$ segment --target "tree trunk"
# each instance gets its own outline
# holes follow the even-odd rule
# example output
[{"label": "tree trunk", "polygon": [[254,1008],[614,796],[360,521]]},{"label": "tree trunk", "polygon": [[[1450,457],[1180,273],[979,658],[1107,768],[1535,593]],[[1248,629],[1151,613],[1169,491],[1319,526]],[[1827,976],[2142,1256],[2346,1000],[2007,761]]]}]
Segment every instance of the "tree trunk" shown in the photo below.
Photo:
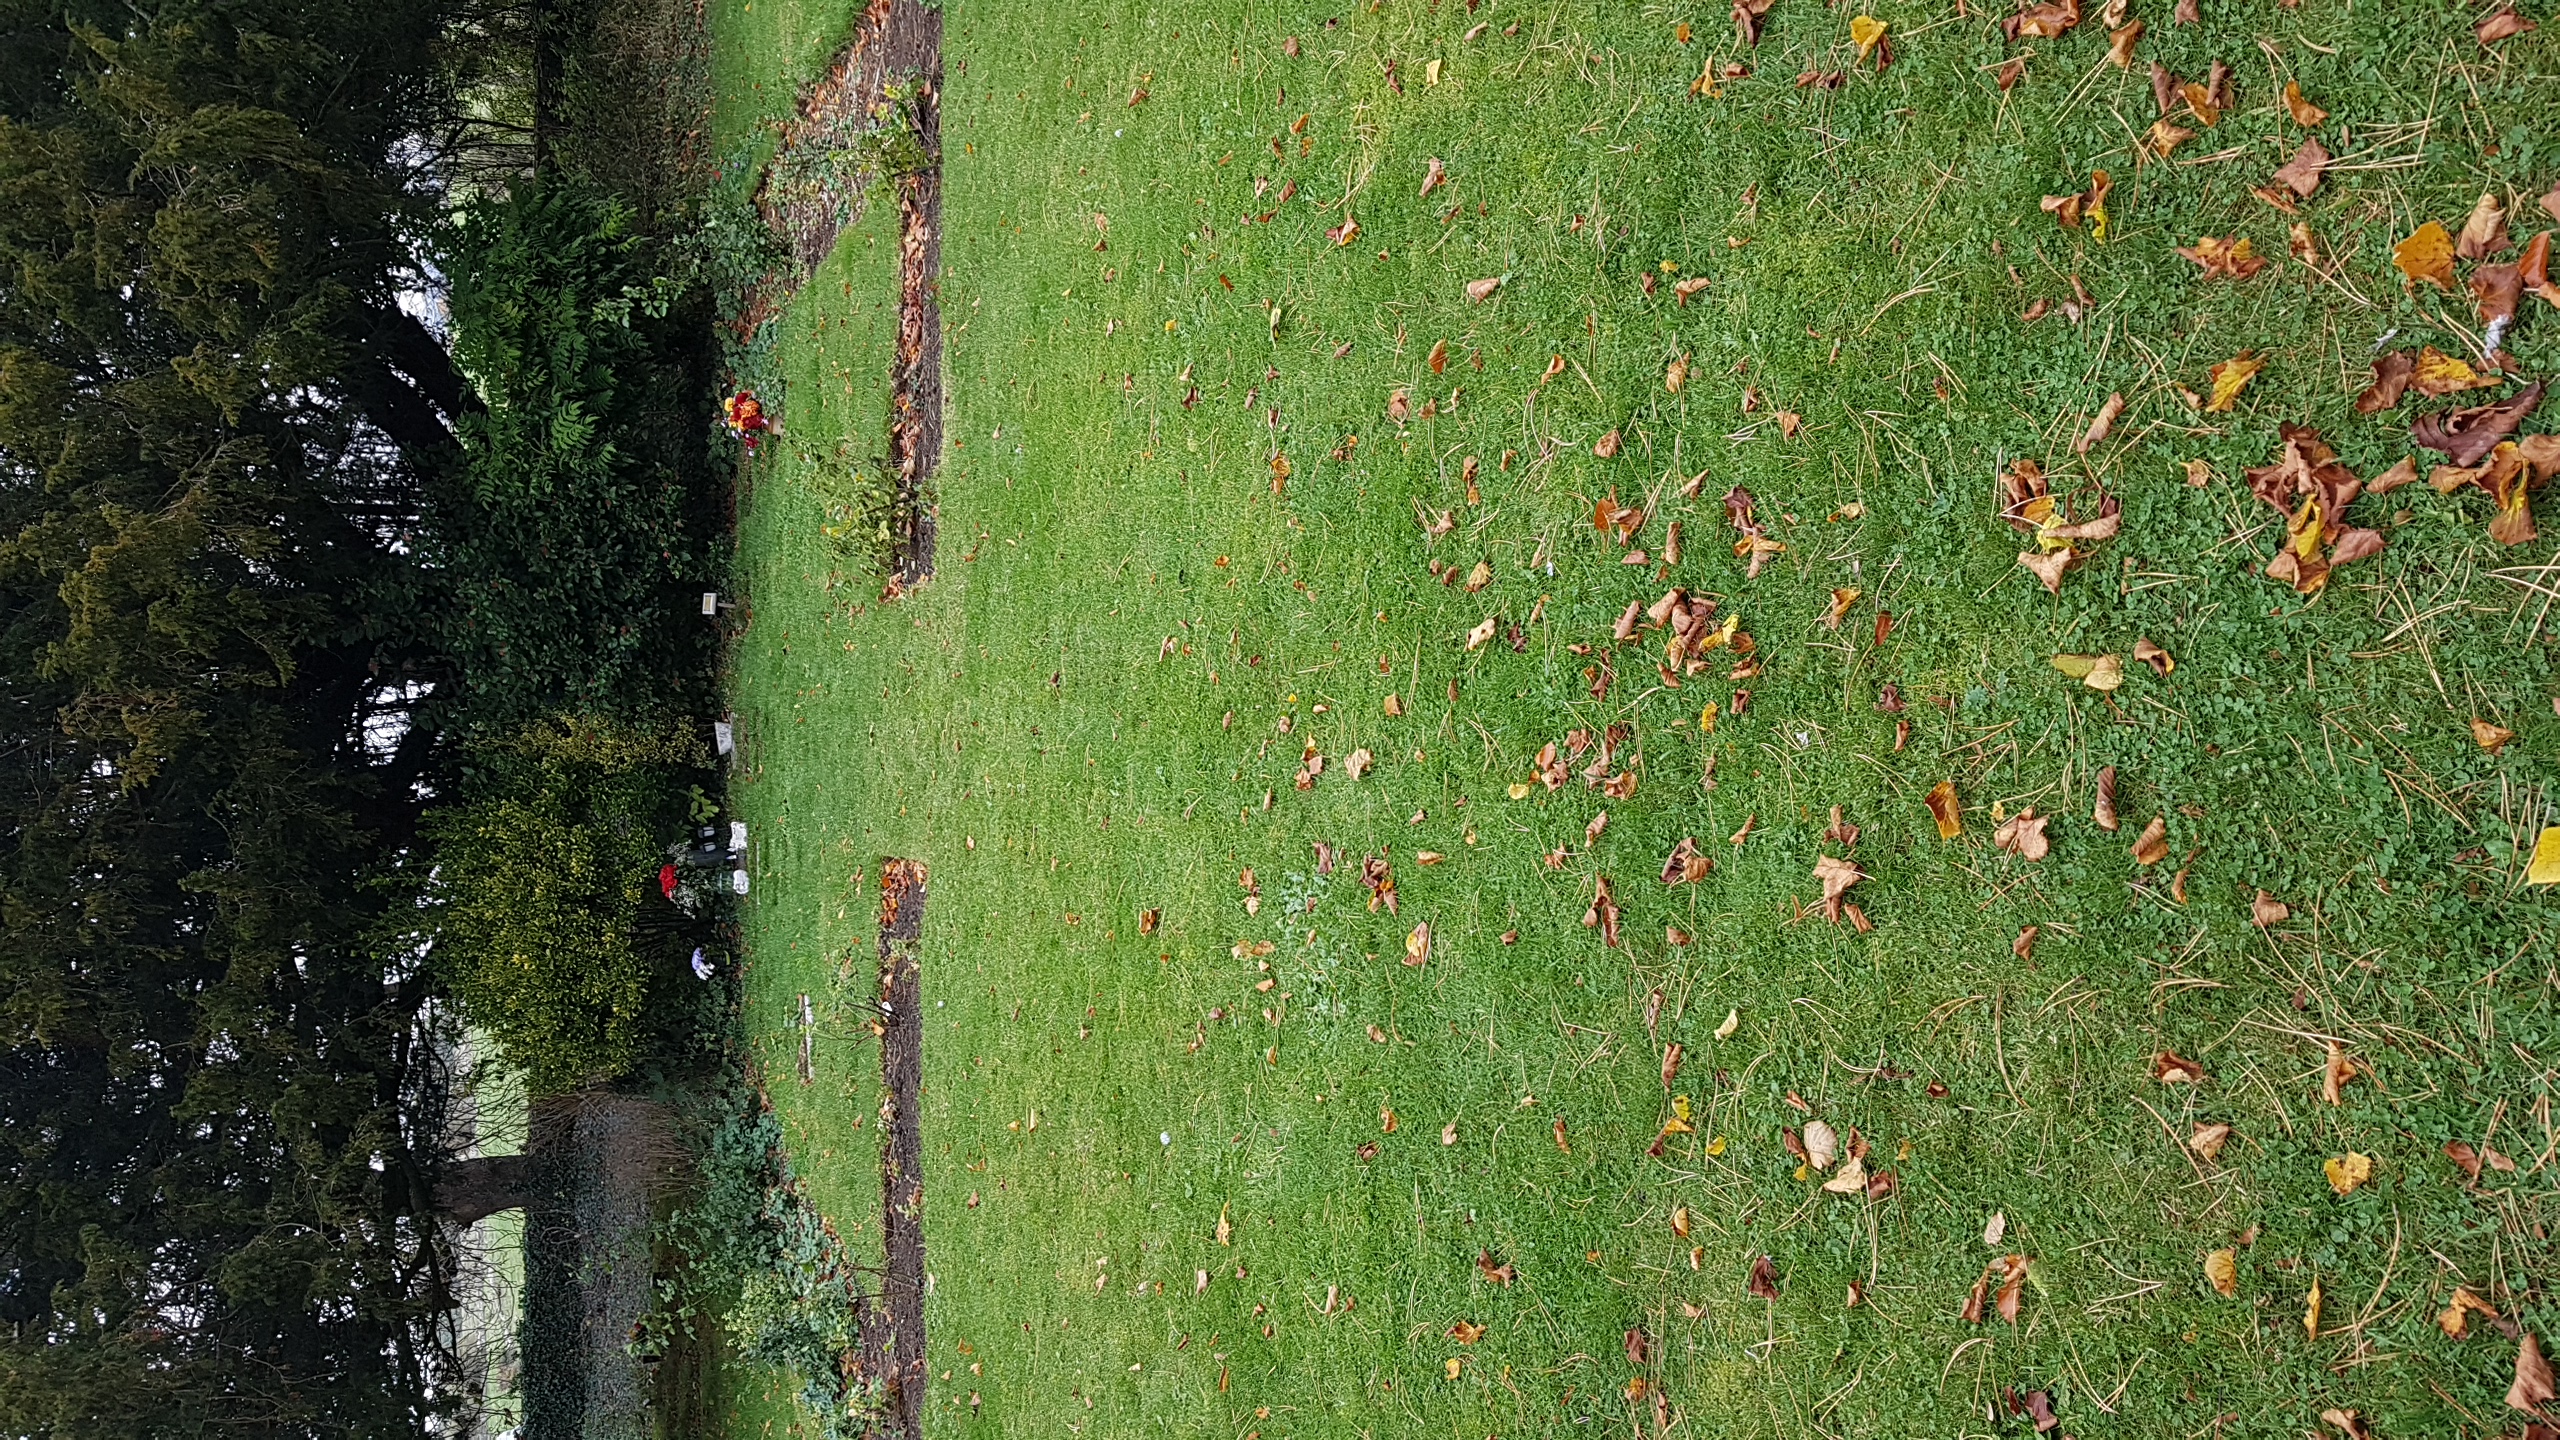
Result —
[{"label": "tree trunk", "polygon": [[521,1208],[529,1203],[532,1181],[532,1156],[521,1154],[477,1157],[450,1162],[435,1186],[435,1204],[440,1216],[456,1226],[466,1226],[502,1210]]}]

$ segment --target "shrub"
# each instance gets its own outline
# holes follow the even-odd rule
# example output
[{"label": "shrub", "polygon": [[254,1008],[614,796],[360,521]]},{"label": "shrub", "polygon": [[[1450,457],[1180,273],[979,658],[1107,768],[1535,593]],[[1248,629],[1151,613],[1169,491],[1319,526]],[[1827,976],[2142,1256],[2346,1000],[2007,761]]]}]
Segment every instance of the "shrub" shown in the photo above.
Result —
[{"label": "shrub", "polygon": [[649,1039],[652,981],[676,974],[681,933],[655,882],[665,841],[682,833],[685,782],[704,759],[700,740],[675,724],[649,728],[578,719],[537,723],[503,746],[484,751],[464,803],[431,816],[426,829],[436,857],[429,893],[434,956],[473,1022],[486,1029],[535,1093],[554,1093],[627,1075],[640,1062]]},{"label": "shrub", "polygon": [[530,182],[465,209],[448,255],[456,359],[487,405],[461,423],[462,462],[429,509],[424,547],[448,594],[445,646],[463,680],[457,704],[469,730],[500,733],[564,706],[632,716],[681,709],[688,689],[707,699],[711,630],[691,602],[717,570],[707,552],[722,519],[706,443],[713,403],[698,284],[661,273],[654,244],[635,232],[621,204],[562,181]]}]

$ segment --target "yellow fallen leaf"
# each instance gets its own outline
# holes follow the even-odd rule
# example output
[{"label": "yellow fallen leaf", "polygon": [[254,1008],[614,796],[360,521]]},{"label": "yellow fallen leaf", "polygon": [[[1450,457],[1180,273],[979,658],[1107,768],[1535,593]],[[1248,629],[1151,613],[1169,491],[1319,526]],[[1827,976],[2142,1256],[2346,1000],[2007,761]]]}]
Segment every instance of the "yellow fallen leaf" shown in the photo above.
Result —
[{"label": "yellow fallen leaf", "polygon": [[2482,375],[2460,357],[2447,355],[2431,345],[2421,349],[2411,372],[2411,384],[2424,396],[2440,396],[2465,390],[2493,386],[2498,383],[2497,377]]},{"label": "yellow fallen leaf", "polygon": [[2371,1178],[2372,1170],[2370,1157],[2359,1152],[2350,1152],[2346,1155],[2328,1158],[2324,1163],[2323,1170],[2328,1182],[2339,1196],[2346,1196]]},{"label": "yellow fallen leaf", "polygon": [[1713,702],[1708,702],[1702,709],[1699,721],[1699,727],[1703,733],[1713,733],[1719,713],[1719,707]]},{"label": "yellow fallen leaf", "polygon": [[2216,1292],[2226,1298],[2235,1298],[2238,1290],[2238,1275],[2235,1250],[2227,1248],[2211,1252],[2205,1258],[2203,1264],[2204,1273]]},{"label": "yellow fallen leaf", "polygon": [[2542,886],[2560,883],[2560,826],[2549,826],[2541,831],[2532,853],[2526,876],[2527,884]]},{"label": "yellow fallen leaf", "polygon": [[1414,927],[1404,942],[1408,965],[1419,966],[1427,961],[1431,948],[1431,935],[1428,923],[1423,922]]},{"label": "yellow fallen leaf", "polygon": [[1866,15],[1861,15],[1852,19],[1850,26],[1850,36],[1858,51],[1858,57],[1861,62],[1868,60],[1879,43],[1883,41],[1889,30],[1888,23]]},{"label": "yellow fallen leaf", "polygon": [[1516,801],[1527,798],[1531,792],[1532,787],[1525,783],[1514,783],[1508,787],[1509,798]]},{"label": "yellow fallen leaf", "polygon": [[1934,819],[1942,841],[1959,838],[1963,830],[1957,793],[1951,781],[1942,780],[1929,791],[1924,800]]},{"label": "yellow fallen leaf", "polygon": [[1459,1379],[1462,1371],[1462,1361],[1460,1357],[1451,1356],[1444,1361],[1444,1371],[1447,1379],[1453,1381]]},{"label": "yellow fallen leaf", "polygon": [[2122,658],[2111,653],[2102,655],[2062,654],[2054,656],[2051,662],[2055,668],[2066,675],[2079,680],[2089,688],[2110,692],[2120,687],[2123,677]]},{"label": "yellow fallen leaf", "polygon": [[2215,365],[2211,368],[2212,394],[2204,408],[2209,412],[2229,412],[2239,395],[2263,366],[2263,360],[2245,351],[2240,355]]},{"label": "yellow fallen leaf", "polygon": [[2303,1325],[2308,1339],[2314,1340],[2318,1338],[2323,1296],[2320,1282],[2315,1278],[2307,1297],[2303,1320]]},{"label": "yellow fallen leaf", "polygon": [[[1714,1038],[1720,1041],[1729,1039],[1738,1029],[1740,1023],[1738,1008],[1729,1008],[1728,1016],[1713,1031]],[[2545,834],[2560,834],[2560,827],[2556,828]]]},{"label": "yellow fallen leaf", "polygon": [[2455,284],[2452,237],[2439,222],[2429,221],[2393,248],[2393,264],[2412,282],[2423,280],[2449,291]]},{"label": "yellow fallen leaf", "polygon": [[1705,1153],[1712,1157],[1719,1157],[1725,1153],[1727,1146],[1726,1140],[1721,1135],[1712,1138],[1704,1148]]}]

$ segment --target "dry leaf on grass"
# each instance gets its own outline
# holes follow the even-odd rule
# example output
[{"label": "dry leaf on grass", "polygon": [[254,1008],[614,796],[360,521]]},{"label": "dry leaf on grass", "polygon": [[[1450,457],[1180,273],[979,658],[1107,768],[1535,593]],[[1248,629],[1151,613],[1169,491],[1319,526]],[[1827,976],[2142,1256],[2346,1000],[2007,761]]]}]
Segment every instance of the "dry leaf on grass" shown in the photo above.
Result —
[{"label": "dry leaf on grass", "polygon": [[2394,266],[2411,282],[2423,281],[2447,290],[2453,289],[2455,279],[2453,267],[2454,251],[2452,237],[2439,222],[2429,221],[2419,227],[2412,235],[2396,244],[2392,253]]},{"label": "dry leaf on grass", "polygon": [[2284,922],[2290,915],[2290,908],[2263,889],[2257,889],[2251,905],[2252,924],[2258,928],[2265,929]]},{"label": "dry leaf on grass", "polygon": [[2077,194],[2044,196],[2040,204],[2045,212],[2053,215],[2066,228],[2079,229],[2085,223],[2095,241],[2103,243],[2107,234],[2108,216],[2105,202],[2112,188],[2112,179],[2105,170],[2092,171],[2092,183],[2086,191]]},{"label": "dry leaf on grass", "polygon": [[2101,769],[2096,779],[2093,821],[2100,828],[2111,833],[2119,830],[2120,820],[2116,805],[2116,793],[2118,781],[2118,768],[2109,764]]},{"label": "dry leaf on grass", "polygon": [[2515,732],[2475,717],[2469,721],[2470,734],[2480,749],[2494,755],[2515,738]]},{"label": "dry leaf on grass", "polygon": [[2506,248],[2509,243],[2506,213],[2502,203],[2495,193],[2484,193],[2475,204],[2454,241],[2454,252],[2459,258],[2477,261]]},{"label": "dry leaf on grass", "polygon": [[2211,394],[2204,407],[2207,412],[2225,413],[2231,410],[2238,397],[2264,365],[2264,360],[2249,351],[2215,365],[2210,369]]},{"label": "dry leaf on grass", "polygon": [[2018,11],[1998,22],[2004,35],[2011,42],[2028,38],[2060,38],[2079,23],[2082,17],[2080,0],[2020,0]]},{"label": "dry leaf on grass", "polygon": [[1844,860],[1825,855],[1818,858],[1814,868],[1814,876],[1822,885],[1822,907],[1825,918],[1836,924],[1841,917],[1844,893],[1853,885],[1866,878],[1856,866]]},{"label": "dry leaf on grass", "polygon": [[2168,857],[2165,816],[2155,816],[2139,834],[2131,849],[2131,856],[2138,864],[2148,867],[2157,865]]},{"label": "dry leaf on grass", "polygon": [[2232,1133],[2232,1128],[2228,1123],[2198,1124],[2193,1126],[2189,1139],[2185,1142],[2188,1149],[2199,1157],[2208,1161],[2215,1160]]},{"label": "dry leaf on grass", "polygon": [[2203,1264],[2204,1274],[2216,1292],[2226,1298],[2236,1298],[2238,1291],[2238,1271],[2235,1250],[2226,1248],[2211,1252],[2205,1256]]},{"label": "dry leaf on grass", "polygon": [[2154,1079],[2162,1085],[2184,1084],[2200,1085],[2206,1077],[2200,1065],[2177,1055],[2174,1051],[2164,1050],[2154,1055],[2152,1071]]},{"label": "dry leaf on grass", "polygon": [[2432,346],[2422,347],[2408,373],[2409,384],[2422,395],[2433,398],[2472,389],[2492,387],[2500,383],[2500,378],[2493,374],[2482,374],[2461,358],[2447,355]]},{"label": "dry leaf on grass", "polygon": [[1516,1277],[1516,1267],[1508,1261],[1497,1262],[1489,1250],[1481,1250],[1476,1263],[1482,1278],[1508,1288]]},{"label": "dry leaf on grass", "polygon": [[2066,675],[2079,680],[2089,688],[2109,693],[2120,687],[2123,679],[2122,657],[2114,654],[2089,655],[2083,654],[2059,654],[2050,661],[2056,669]]},{"label": "dry leaf on grass", "polygon": [[2323,1162],[2323,1174],[2337,1195],[2345,1197],[2372,1178],[2372,1158],[2359,1152],[2350,1152],[2344,1155],[2331,1157]]},{"label": "dry leaf on grass", "polygon": [[2225,237],[2203,236],[2192,246],[2173,248],[2175,253],[2196,263],[2207,278],[2218,275],[2237,281],[2245,281],[2260,273],[2269,262],[2254,253],[2252,243],[2247,237]]},{"label": "dry leaf on grass", "polygon": [[2302,1323],[2307,1339],[2317,1341],[2324,1297],[2321,1282],[2315,1277],[2307,1295]]},{"label": "dry leaf on grass", "polygon": [[2438,1324],[2443,1333],[2453,1339],[2465,1339],[2469,1316],[2474,1313],[2488,1315],[2494,1323],[2503,1319],[2500,1310],[2467,1287],[2456,1287],[2448,1307],[2438,1316]]},{"label": "dry leaf on grass", "polygon": [[2327,1043],[2326,1055],[2323,1070],[2322,1095],[2327,1104],[2336,1106],[2342,1103],[2343,1086],[2360,1072],[2338,1041],[2332,1040]]},{"label": "dry leaf on grass", "polygon": [[1746,1286],[1748,1293],[1763,1299],[1773,1301],[1779,1297],[1779,1276],[1772,1258],[1765,1254],[1755,1259],[1750,1269]]},{"label": "dry leaf on grass", "polygon": [[2023,860],[2034,862],[2043,860],[2050,853],[2050,842],[2044,833],[2050,817],[2038,814],[2032,807],[2023,807],[2018,814],[2000,824],[1993,834],[1993,843],[1996,849],[2017,855]]},{"label": "dry leaf on grass", "polygon": [[2264,570],[2269,577],[2289,584],[2300,594],[2315,594],[2327,583],[2332,567],[2379,553],[2385,543],[2379,531],[2346,524],[2343,512],[2361,491],[2362,483],[2337,460],[2335,453],[2309,426],[2281,425],[2282,447],[2275,462],[2243,472],[2252,493],[2285,516],[2287,531],[2284,546]]},{"label": "dry leaf on grass", "polygon": [[2534,1411],[2560,1396],[2560,1388],[2556,1388],[2552,1367],[2542,1353],[2538,1340],[2533,1334],[2527,1332],[2520,1341],[2513,1380],[2505,1398],[2511,1408]]},{"label": "dry leaf on grass", "polygon": [[2289,162],[2274,173],[2273,182],[2290,190],[2298,197],[2309,198],[2318,187],[2325,171],[2331,160],[2331,156],[2317,138],[2306,139]]},{"label": "dry leaf on grass", "polygon": [[2494,404],[2418,416],[2411,426],[2411,439],[2418,446],[2444,453],[2452,465],[2463,468],[2480,464],[2500,442],[2506,439],[2535,408],[2544,392],[2543,382],[2537,382]]},{"label": "dry leaf on grass", "polygon": [[2520,15],[2512,3],[2507,3],[2475,24],[2475,35],[2482,45],[2492,44],[2535,29],[2536,24]]},{"label": "dry leaf on grass", "polygon": [[2298,82],[2288,81],[2282,95],[2283,103],[2296,124],[2306,129],[2317,127],[2327,118],[2327,112],[2304,98]]},{"label": "dry leaf on grass", "polygon": [[2126,406],[2126,402],[2121,393],[2111,393],[2087,430],[2073,445],[2075,453],[2084,454],[2107,438]]},{"label": "dry leaf on grass", "polygon": [[1941,840],[1950,840],[1960,837],[1963,829],[1958,796],[1951,781],[1941,780],[1926,795],[1925,802],[1935,822]]},{"label": "dry leaf on grass", "polygon": [[2414,379],[2414,362],[2408,351],[2394,350],[2377,357],[2370,363],[2375,378],[2354,404],[2359,413],[2371,414],[2397,405]]}]

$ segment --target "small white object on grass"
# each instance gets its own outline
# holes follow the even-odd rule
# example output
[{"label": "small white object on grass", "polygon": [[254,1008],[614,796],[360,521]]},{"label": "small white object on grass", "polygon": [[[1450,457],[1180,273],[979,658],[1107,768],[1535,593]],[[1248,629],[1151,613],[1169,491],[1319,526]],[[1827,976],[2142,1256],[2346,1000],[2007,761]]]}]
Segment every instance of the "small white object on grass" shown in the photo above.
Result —
[{"label": "small white object on grass", "polygon": [[1160,1145],[1169,1147],[1171,1142],[1171,1138],[1169,1132],[1160,1132]]}]

